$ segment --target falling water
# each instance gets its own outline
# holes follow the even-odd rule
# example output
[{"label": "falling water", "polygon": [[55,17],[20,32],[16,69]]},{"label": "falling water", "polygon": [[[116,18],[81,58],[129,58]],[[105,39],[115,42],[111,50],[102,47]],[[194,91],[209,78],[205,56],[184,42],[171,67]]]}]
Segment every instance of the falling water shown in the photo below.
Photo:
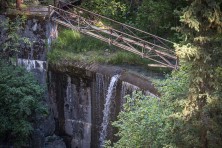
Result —
[{"label": "falling water", "polygon": [[18,65],[25,67],[27,71],[31,71],[33,69],[40,69],[38,70],[42,71],[46,70],[46,61],[35,60],[25,59],[20,59],[20,57],[17,61]]},{"label": "falling water", "polygon": [[47,42],[49,50],[51,48],[51,44],[53,40],[55,40],[58,36],[57,24],[56,23],[52,23],[52,22],[47,25],[48,30],[47,28],[47,32],[46,35],[47,33],[48,42]]},{"label": "falling water", "polygon": [[134,85],[127,82],[122,81],[121,96],[121,102],[120,100],[121,104],[121,111],[123,108],[123,104],[126,103],[126,99],[124,98],[127,94],[128,95],[132,96],[132,93],[135,91],[141,90],[139,87]]},{"label": "falling water", "polygon": [[[100,74],[101,73],[96,73],[96,103],[97,101],[96,106],[96,108],[99,112],[101,109],[100,102],[106,94],[104,93],[106,93],[105,90],[105,86],[104,75]],[[99,117],[98,121],[100,118],[100,114],[98,114]]]},{"label": "falling water", "polygon": [[133,91],[140,90],[140,88],[139,87],[134,85],[127,82],[122,81],[122,85],[121,96],[121,100],[123,100],[124,96],[132,93]]},{"label": "falling water", "polygon": [[99,137],[100,143],[100,147],[103,147],[104,145],[105,140],[107,133],[107,127],[109,122],[110,108],[111,101],[112,97],[113,90],[115,89],[117,81],[119,77],[119,75],[114,75],[111,79],[108,89],[108,91],[106,97],[106,101],[104,106],[103,115],[102,129],[100,133],[100,139]]}]

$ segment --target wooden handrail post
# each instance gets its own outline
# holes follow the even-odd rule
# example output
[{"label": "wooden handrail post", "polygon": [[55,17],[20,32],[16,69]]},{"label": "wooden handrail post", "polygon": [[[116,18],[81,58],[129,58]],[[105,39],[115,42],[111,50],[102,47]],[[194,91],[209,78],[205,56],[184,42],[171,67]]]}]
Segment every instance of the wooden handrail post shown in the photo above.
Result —
[{"label": "wooden handrail post", "polygon": [[48,16],[50,16],[51,10],[51,5],[49,5],[48,8]]}]

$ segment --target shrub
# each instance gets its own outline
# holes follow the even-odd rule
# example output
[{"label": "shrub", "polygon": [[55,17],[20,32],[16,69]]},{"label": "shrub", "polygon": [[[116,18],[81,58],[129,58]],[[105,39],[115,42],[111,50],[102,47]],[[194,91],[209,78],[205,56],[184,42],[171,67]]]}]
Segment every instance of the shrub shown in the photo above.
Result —
[{"label": "shrub", "polygon": [[32,124],[35,119],[35,114],[43,113],[44,109],[40,102],[42,98],[43,90],[41,86],[36,82],[31,74],[26,72],[25,69],[17,67],[10,65],[5,62],[0,61],[0,113],[1,111],[0,118],[0,137],[5,143],[9,143],[15,145],[22,145],[26,143],[30,134],[32,130]]},{"label": "shrub", "polygon": [[150,97],[142,95],[142,92],[139,92],[135,93],[134,91],[133,97],[131,97],[127,96],[127,102],[124,106],[124,111],[120,112],[119,116],[118,117],[118,121],[114,122],[113,125],[119,129],[117,136],[120,136],[120,140],[116,143],[115,143],[114,147],[133,147],[137,148],[150,147],[162,147],[162,146],[159,139],[161,134],[165,134],[163,132],[163,128],[165,123],[165,119],[167,116],[167,111],[163,108],[161,103],[160,102],[157,98]]}]

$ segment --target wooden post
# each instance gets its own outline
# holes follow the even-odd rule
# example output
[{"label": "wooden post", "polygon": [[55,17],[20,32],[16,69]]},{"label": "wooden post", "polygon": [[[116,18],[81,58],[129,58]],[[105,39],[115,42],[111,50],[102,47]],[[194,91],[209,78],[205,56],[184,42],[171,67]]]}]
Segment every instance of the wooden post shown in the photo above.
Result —
[{"label": "wooden post", "polygon": [[51,5],[49,5],[48,8],[48,15],[50,18],[50,13],[51,13],[50,9]]},{"label": "wooden post", "polygon": [[22,0],[16,0],[16,9],[21,10],[21,6]]}]

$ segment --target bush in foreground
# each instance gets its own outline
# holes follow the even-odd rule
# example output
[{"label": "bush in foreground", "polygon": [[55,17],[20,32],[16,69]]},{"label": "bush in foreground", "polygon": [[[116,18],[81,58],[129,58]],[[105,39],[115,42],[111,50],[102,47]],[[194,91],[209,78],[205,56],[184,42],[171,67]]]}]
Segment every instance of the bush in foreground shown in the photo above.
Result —
[{"label": "bush in foreground", "polygon": [[35,81],[33,76],[25,71],[25,69],[11,65],[5,62],[0,61],[0,138],[2,143],[13,145],[21,145],[26,144],[32,130],[32,124],[35,120],[35,115],[44,111],[44,108],[40,102],[43,96],[43,90],[41,86]]}]

